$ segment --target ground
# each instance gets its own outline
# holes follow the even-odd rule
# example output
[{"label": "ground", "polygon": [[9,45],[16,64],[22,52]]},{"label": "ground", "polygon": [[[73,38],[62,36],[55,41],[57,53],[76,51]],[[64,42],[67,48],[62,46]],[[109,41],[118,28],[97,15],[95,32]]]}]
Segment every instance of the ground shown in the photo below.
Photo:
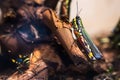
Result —
[{"label": "ground", "polygon": [[[55,73],[54,72],[54,76],[52,76],[51,75],[50,80],[89,80],[87,79],[92,80],[104,80],[102,79],[109,80],[120,80],[120,56],[118,51],[111,49],[108,48],[109,45],[107,44],[101,44],[99,43],[99,39],[101,39],[101,37],[94,39],[95,44],[98,46],[102,53],[105,59],[106,63],[102,62],[100,62],[94,63],[93,68],[91,68],[87,71],[79,72],[76,70],[75,71],[75,67],[71,66],[73,67],[69,66],[69,68],[60,69],[62,70],[60,71],[59,71]],[[0,73],[0,80],[5,80],[12,75],[15,74],[16,70],[17,71],[15,67],[16,66],[10,65],[8,66],[10,67],[5,67]],[[35,75],[34,78],[39,78],[39,73]]]}]

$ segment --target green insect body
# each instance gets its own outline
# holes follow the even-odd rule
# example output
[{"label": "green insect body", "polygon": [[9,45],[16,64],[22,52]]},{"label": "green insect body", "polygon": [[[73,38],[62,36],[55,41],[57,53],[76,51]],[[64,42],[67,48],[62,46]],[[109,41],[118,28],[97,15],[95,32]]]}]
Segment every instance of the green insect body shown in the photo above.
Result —
[{"label": "green insect body", "polygon": [[73,19],[72,24],[72,33],[74,36],[73,37],[77,42],[78,46],[83,48],[84,51],[86,56],[87,56],[88,59],[94,61],[92,60],[97,60],[102,58],[102,56],[100,52],[93,42],[92,41],[89,36],[85,30],[85,28],[83,26],[81,18],[79,16],[75,16],[77,17]]}]

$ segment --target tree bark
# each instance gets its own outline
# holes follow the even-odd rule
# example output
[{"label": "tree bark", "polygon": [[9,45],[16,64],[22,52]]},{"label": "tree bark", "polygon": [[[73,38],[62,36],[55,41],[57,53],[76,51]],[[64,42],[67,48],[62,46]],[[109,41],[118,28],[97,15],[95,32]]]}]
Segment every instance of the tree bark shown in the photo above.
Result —
[{"label": "tree bark", "polygon": [[[78,47],[76,43],[75,42],[75,41],[72,36],[71,30],[70,29],[71,25],[61,21],[61,20],[57,18],[56,14],[51,9],[47,9],[43,11],[42,15],[43,21],[51,30],[57,37],[59,41],[60,41],[62,45],[70,56],[74,63],[77,64],[75,63],[80,62],[78,61],[82,59],[86,61],[87,61],[86,57],[85,56]],[[77,61],[76,59],[77,57]]]}]

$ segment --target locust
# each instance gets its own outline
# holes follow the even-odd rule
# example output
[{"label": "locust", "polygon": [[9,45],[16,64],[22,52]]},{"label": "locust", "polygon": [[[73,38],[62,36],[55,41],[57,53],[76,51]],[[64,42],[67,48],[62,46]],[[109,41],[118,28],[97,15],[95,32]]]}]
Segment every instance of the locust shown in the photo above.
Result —
[{"label": "locust", "polygon": [[[80,15],[79,17],[77,13],[77,15],[74,19],[73,17],[72,24],[71,30],[72,34],[72,35],[77,44],[80,49],[82,48],[83,52],[87,58],[88,60],[93,61],[102,59],[102,54],[97,47],[93,42],[91,38],[90,38],[83,25],[82,20],[80,17]],[[77,3],[77,7],[78,9],[78,5]]]}]

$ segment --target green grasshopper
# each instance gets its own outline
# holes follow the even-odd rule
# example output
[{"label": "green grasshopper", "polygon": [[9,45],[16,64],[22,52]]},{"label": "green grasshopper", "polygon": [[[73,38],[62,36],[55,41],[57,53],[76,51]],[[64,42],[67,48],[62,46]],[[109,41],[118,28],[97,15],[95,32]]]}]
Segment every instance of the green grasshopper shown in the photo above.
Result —
[{"label": "green grasshopper", "polygon": [[78,47],[83,49],[85,54],[88,59],[88,60],[92,61],[102,59],[102,54],[101,53],[91,39],[87,33],[82,23],[82,22],[81,18],[77,15],[72,21],[72,26],[71,31],[72,29],[73,38],[77,41]]}]

